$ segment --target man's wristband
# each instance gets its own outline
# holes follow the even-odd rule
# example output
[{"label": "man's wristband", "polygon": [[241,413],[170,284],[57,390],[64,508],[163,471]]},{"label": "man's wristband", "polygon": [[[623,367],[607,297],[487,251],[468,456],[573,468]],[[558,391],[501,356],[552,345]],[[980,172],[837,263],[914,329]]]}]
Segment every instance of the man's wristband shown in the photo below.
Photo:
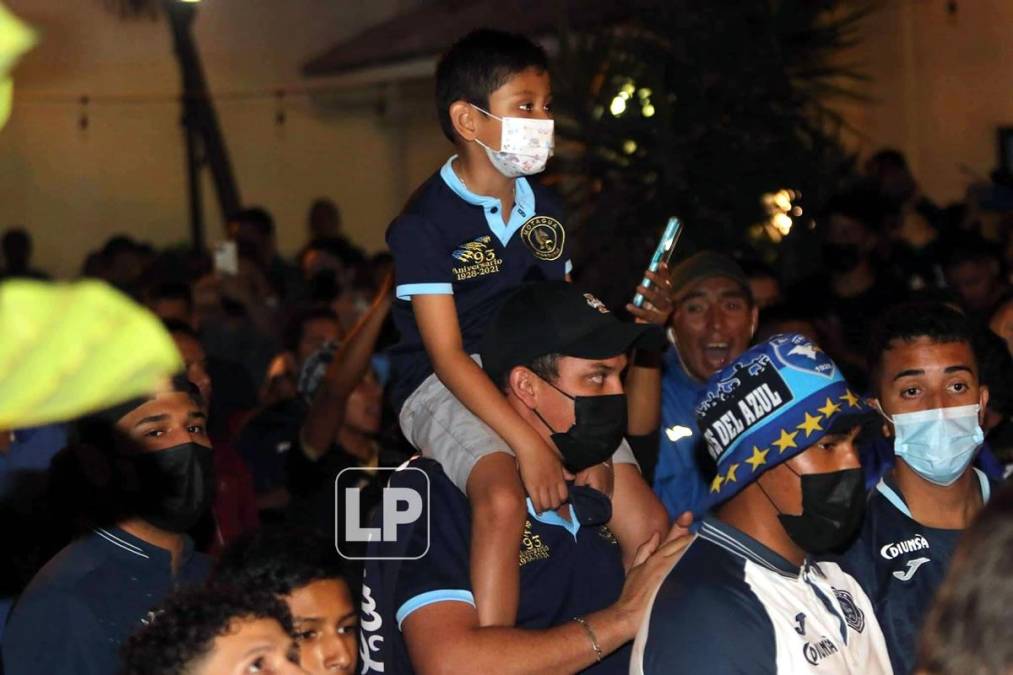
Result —
[{"label": "man's wristband", "polygon": [[582,626],[589,638],[596,655],[597,662],[601,662],[603,657],[602,651],[599,645],[596,635],[586,620],[581,617],[573,617],[572,620]]}]

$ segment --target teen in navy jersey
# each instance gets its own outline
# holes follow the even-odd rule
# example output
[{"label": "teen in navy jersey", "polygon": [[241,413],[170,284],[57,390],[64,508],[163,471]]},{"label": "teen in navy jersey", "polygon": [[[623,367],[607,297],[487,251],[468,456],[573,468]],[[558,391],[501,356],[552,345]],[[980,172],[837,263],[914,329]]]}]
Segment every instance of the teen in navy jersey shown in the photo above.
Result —
[{"label": "teen in navy jersey", "polygon": [[809,673],[869,675],[892,672],[884,641],[869,599],[856,580],[833,562],[814,562],[811,557],[846,542],[860,524],[865,494],[854,441],[868,412],[849,388],[836,366],[817,346],[801,335],[779,335],[745,352],[711,378],[696,408],[698,425],[717,466],[703,510],[715,510],[704,519],[696,540],[659,588],[635,642],[630,674],[635,675],[666,675],[676,673],[738,674]]},{"label": "teen in navy jersey", "polygon": [[895,673],[910,673],[914,667],[917,635],[936,591],[944,577],[960,534],[988,499],[993,486],[983,473],[971,466],[984,437],[979,423],[988,402],[988,388],[980,384],[968,321],[961,313],[943,304],[914,304],[898,307],[886,314],[874,334],[870,355],[876,406],[884,416],[883,432],[893,443],[897,463],[877,484],[869,500],[867,515],[858,539],[841,558],[841,564],[861,582],[871,598],[885,636]]},{"label": "teen in navy jersey", "polygon": [[193,384],[178,376],[171,387],[148,398],[135,399],[87,418],[79,424],[77,453],[59,455],[54,466],[54,485],[77,517],[85,513],[94,529],[69,544],[38,572],[13,607],[3,638],[4,672],[8,675],[59,673],[66,675],[118,673],[118,648],[149,618],[149,614],[175,587],[203,582],[211,568],[209,558],[193,551],[193,542],[186,533],[211,506],[214,494],[213,457],[205,426],[204,403]]}]

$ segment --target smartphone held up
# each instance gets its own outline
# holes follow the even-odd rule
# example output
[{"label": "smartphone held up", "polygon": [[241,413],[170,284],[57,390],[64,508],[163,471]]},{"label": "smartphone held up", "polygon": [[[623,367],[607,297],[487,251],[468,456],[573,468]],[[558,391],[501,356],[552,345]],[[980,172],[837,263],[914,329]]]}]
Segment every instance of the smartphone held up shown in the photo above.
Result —
[{"label": "smartphone held up", "polygon": [[[671,217],[668,222],[650,262],[648,270],[655,273],[662,264],[667,264],[671,258],[683,229],[680,219],[676,217]],[[632,303],[636,308],[642,308],[645,300],[644,295],[638,292],[633,298]],[[649,288],[653,282],[645,276],[642,280],[640,285],[645,288]]]}]

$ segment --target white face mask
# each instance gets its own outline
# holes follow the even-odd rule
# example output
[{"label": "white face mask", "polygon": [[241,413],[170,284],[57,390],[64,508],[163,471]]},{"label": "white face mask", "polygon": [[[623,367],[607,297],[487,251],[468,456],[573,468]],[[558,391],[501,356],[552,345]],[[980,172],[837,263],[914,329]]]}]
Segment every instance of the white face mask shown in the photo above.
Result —
[{"label": "white face mask", "polygon": [[984,440],[984,433],[978,421],[980,406],[976,404],[898,414],[891,417],[881,413],[894,425],[896,437],[894,443],[894,453],[923,478],[936,485],[947,486],[955,482],[964,472],[973,460],[978,449]]},{"label": "white face mask", "polygon": [[476,138],[476,142],[484,148],[493,166],[506,177],[513,178],[523,175],[533,175],[544,170],[548,158],[552,156],[554,147],[553,133],[555,122],[551,119],[536,119],[517,117],[498,117],[479,107],[472,104],[472,107],[486,115],[501,122],[501,138],[499,151],[493,150]]}]

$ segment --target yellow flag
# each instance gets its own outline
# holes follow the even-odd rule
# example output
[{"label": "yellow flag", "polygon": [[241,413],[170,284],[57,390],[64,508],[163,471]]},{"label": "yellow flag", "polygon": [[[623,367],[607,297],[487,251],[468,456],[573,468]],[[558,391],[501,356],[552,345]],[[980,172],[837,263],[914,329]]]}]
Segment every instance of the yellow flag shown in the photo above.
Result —
[{"label": "yellow flag", "polygon": [[19,57],[33,46],[35,42],[35,36],[32,30],[19,20],[0,1],[0,128],[3,127],[10,115],[13,90],[13,81],[9,74]]},{"label": "yellow flag", "polygon": [[0,284],[0,429],[22,428],[53,422],[69,420],[150,392],[183,366],[173,340],[157,317],[105,283],[97,281],[85,281],[67,284],[22,280],[12,280]]}]

